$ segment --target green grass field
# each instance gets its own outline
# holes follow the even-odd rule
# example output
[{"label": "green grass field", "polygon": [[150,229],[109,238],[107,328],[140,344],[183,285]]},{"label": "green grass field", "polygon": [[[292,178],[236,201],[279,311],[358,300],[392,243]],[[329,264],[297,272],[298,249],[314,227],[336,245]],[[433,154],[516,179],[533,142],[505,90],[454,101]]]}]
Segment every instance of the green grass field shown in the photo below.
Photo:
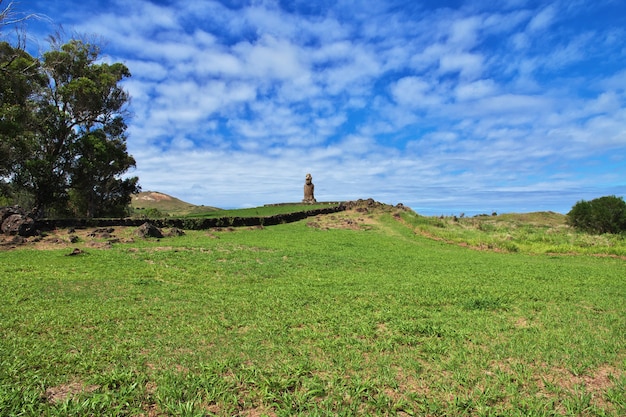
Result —
[{"label": "green grass field", "polygon": [[229,231],[190,231],[182,237],[114,244],[110,250],[87,248],[79,256],[66,256],[69,250],[17,250],[0,252],[0,410],[2,415],[49,416],[117,415],[170,416],[292,416],[364,416],[626,416],[626,262],[621,257],[562,254],[528,249],[517,236],[517,251],[475,250],[442,239],[423,236],[426,228],[449,229],[406,213],[363,214],[336,214],[280,226]]}]

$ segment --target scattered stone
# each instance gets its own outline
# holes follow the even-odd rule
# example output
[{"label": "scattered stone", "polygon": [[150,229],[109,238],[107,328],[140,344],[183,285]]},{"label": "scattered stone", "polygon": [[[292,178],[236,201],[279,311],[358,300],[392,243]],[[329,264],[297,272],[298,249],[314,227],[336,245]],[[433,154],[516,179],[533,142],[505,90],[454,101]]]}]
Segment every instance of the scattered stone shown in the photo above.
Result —
[{"label": "scattered stone", "polygon": [[89,237],[94,238],[109,239],[114,237],[113,233],[115,229],[113,228],[100,228],[96,229],[87,235]]},{"label": "scattered stone", "polygon": [[76,256],[85,253],[85,252],[78,248],[72,249],[74,250],[65,256]]},{"label": "scattered stone", "polygon": [[19,236],[14,236],[11,238],[7,240],[3,239],[0,243],[0,245],[10,247],[14,247],[18,245],[21,245],[27,242],[27,239],[23,237],[18,235]]}]

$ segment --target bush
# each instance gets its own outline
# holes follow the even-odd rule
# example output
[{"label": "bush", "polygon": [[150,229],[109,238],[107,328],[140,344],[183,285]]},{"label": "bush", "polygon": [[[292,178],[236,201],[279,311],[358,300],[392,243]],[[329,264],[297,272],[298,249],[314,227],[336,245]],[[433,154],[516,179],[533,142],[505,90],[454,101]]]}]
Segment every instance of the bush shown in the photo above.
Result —
[{"label": "bush", "polygon": [[581,231],[598,234],[610,233],[617,234],[626,231],[626,204],[622,197],[610,196],[605,196],[589,201],[582,200],[575,204],[567,215],[568,224]]},{"label": "bush", "polygon": [[143,213],[143,217],[151,219],[155,219],[167,217],[167,214],[156,208],[147,208]]}]

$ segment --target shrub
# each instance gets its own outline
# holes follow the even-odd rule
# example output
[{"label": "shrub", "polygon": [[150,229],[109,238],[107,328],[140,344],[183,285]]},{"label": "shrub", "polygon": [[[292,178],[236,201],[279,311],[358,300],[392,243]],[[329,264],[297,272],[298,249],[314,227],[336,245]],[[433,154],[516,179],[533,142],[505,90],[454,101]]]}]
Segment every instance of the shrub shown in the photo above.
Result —
[{"label": "shrub", "polygon": [[589,201],[582,200],[576,203],[567,215],[568,224],[581,231],[598,234],[611,233],[616,234],[626,231],[626,204],[622,197],[610,196],[605,196]]},{"label": "shrub", "polygon": [[148,208],[143,212],[143,216],[147,218],[152,219],[163,218],[167,216],[167,214],[156,208]]}]

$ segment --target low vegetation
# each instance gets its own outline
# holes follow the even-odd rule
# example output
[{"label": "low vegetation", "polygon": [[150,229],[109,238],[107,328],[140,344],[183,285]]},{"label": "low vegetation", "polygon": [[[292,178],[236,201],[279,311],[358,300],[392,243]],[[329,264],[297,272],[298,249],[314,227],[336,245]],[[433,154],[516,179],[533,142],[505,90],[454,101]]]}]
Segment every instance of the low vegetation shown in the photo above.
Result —
[{"label": "low vegetation", "polygon": [[[541,242],[531,236],[573,233],[560,216],[548,213],[459,219],[424,218],[402,208],[358,208],[271,227],[187,231],[184,236],[159,239],[138,239],[131,228],[112,231],[118,240],[106,250],[92,247],[86,234],[70,245],[48,245],[46,250],[22,249],[0,252],[0,408],[7,415],[281,416],[285,415],[564,416],[620,416],[626,414],[626,265],[622,258],[589,256],[585,247],[566,257],[546,249],[554,243],[522,245],[523,228],[531,241]],[[506,228],[513,239],[493,239],[518,245],[516,252],[482,244],[487,235],[503,234]]]},{"label": "low vegetation", "polygon": [[623,235],[617,234],[592,235],[569,226],[566,216],[551,211],[525,214],[507,214],[491,216],[461,217],[425,217],[412,213],[403,214],[402,219],[414,228],[417,233],[447,242],[479,249],[507,252],[519,252],[535,254],[588,254],[626,257],[626,242]]}]

